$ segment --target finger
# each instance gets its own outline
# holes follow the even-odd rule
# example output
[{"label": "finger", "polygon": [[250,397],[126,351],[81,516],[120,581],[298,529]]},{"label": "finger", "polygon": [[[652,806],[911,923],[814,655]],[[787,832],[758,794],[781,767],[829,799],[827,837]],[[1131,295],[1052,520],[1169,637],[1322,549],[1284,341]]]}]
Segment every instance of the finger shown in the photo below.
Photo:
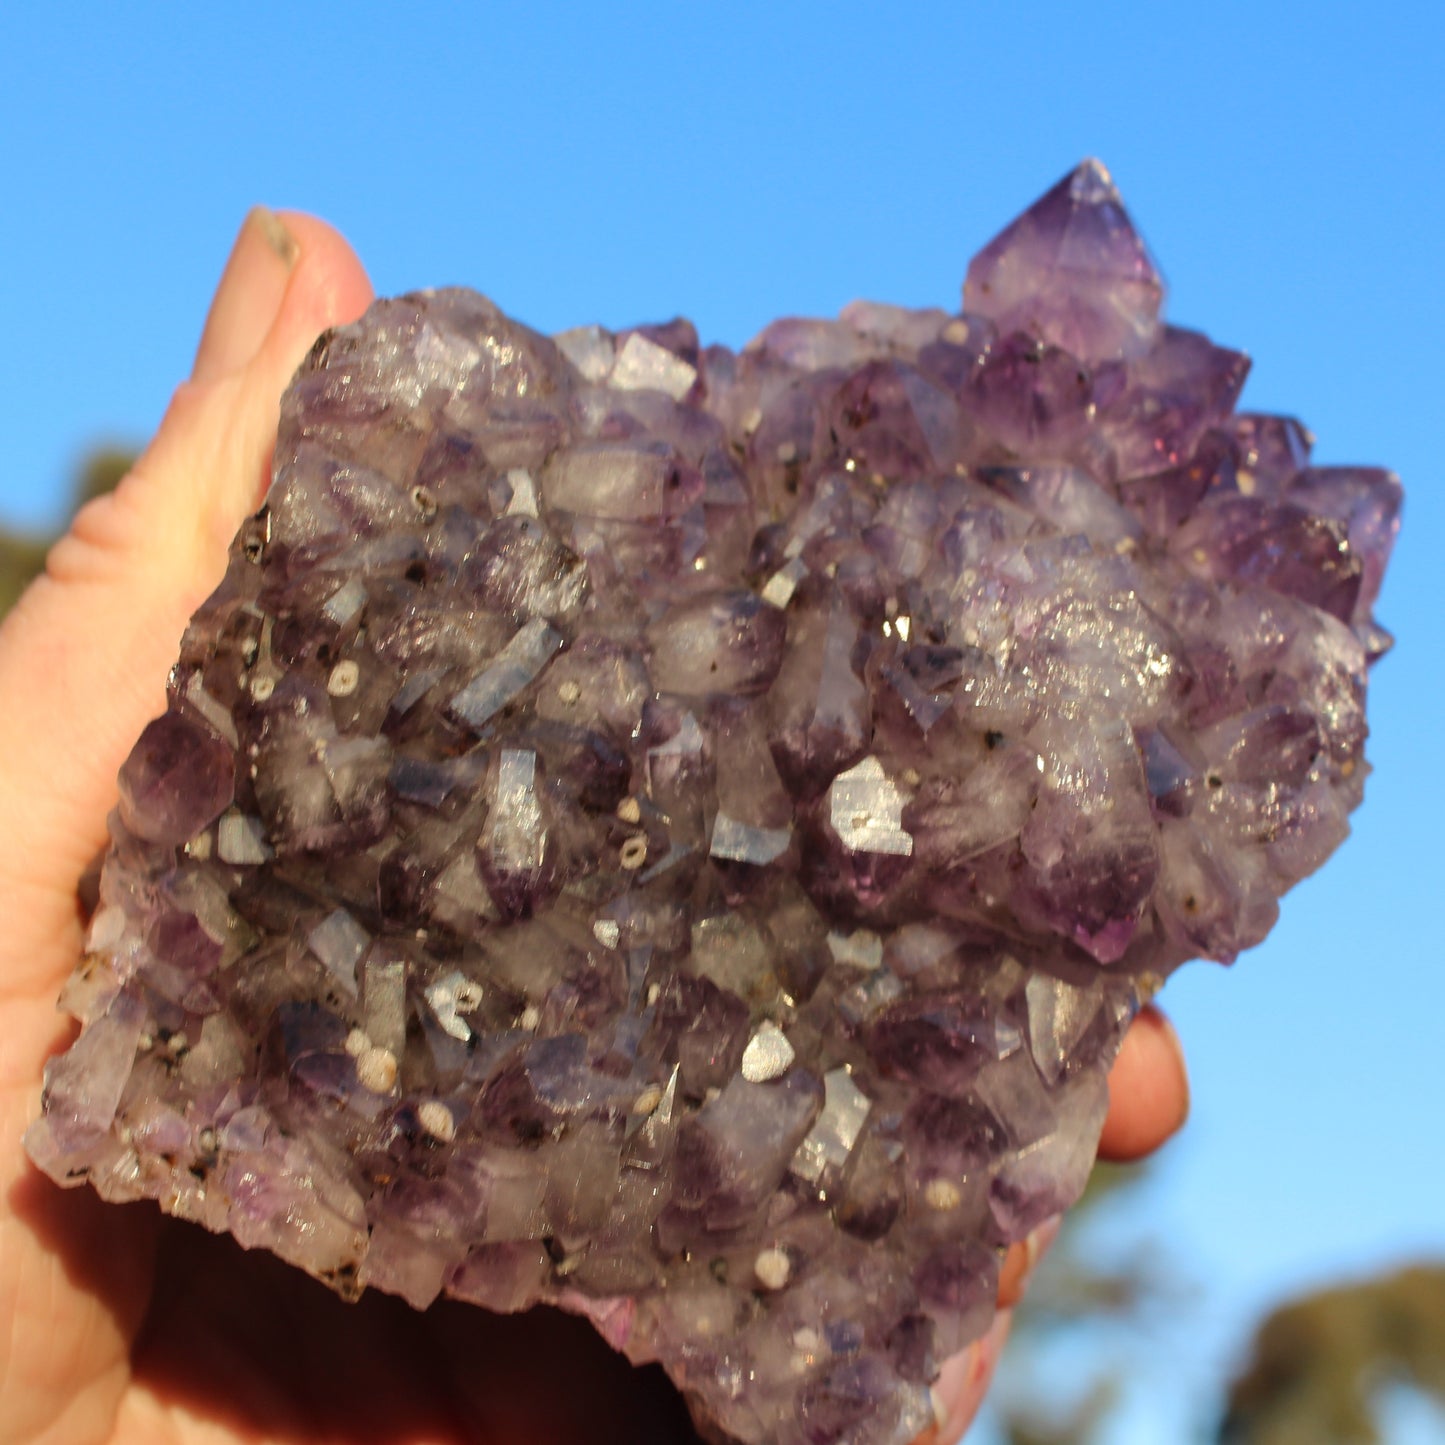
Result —
[{"label": "finger", "polygon": [[1000,1310],[989,1331],[967,1349],[945,1361],[938,1379],[932,1388],[937,1425],[917,1438],[913,1445],[956,1445],[976,1416],[987,1394],[1008,1337],[1012,1319],[1012,1310]]},{"label": "finger", "polygon": [[[289,376],[320,329],[358,314],[371,294],[364,273],[344,241],[321,223],[300,216],[262,222],[252,216],[238,239],[204,334],[193,380],[179,391],[154,442],[114,495],[89,504],[47,560],[47,572],[27,591],[0,629],[0,914],[6,921],[0,945],[0,1134],[14,1142],[35,1113],[42,1061],[59,1040],[53,998],[78,953],[75,881],[102,840],[120,763],[143,726],[163,705],[163,682],[187,616],[222,575],[229,536],[253,503],[274,433],[278,400]],[[19,1323],[0,1347],[0,1438],[99,1438],[125,1380],[125,1358],[143,1304],[150,1215],[104,1208],[86,1191],[59,1202],[15,1149],[0,1151],[0,1313]],[[288,260],[268,234],[279,224],[293,237],[296,253]]]},{"label": "finger", "polygon": [[1189,1111],[1189,1090],[1184,1054],[1177,1036],[1162,1012],[1147,1004],[1132,1023],[1109,1076],[1109,1110],[1100,1139],[1099,1157],[1116,1162],[1134,1161],[1156,1150],[1183,1126]]},{"label": "finger", "polygon": [[[46,940],[73,923],[72,896],[78,874],[104,840],[104,819],[116,799],[116,772],[143,726],[164,706],[164,681],[190,613],[220,581],[232,533],[257,502],[274,437],[280,394],[320,330],[356,317],[372,296],[368,280],[353,252],[336,232],[313,218],[292,214],[260,220],[254,213],[244,227],[221,282],[197,357],[195,378],[178,389],[155,439],[116,491],[87,505],[47,559],[47,571],[26,593],[0,628],[0,693],[9,703],[0,715],[0,887],[24,893],[24,907],[6,909],[10,918]],[[290,234],[296,253],[288,260],[277,243],[276,227]]]},{"label": "finger", "polygon": [[1022,1299],[1033,1273],[1057,1237],[1062,1221],[1062,1216],[1053,1216],[1029,1234],[1026,1239],[1009,1247],[1002,1264],[997,1291],[998,1308],[1012,1308]]},{"label": "finger", "polygon": [[211,307],[192,368],[192,381],[204,383],[238,371],[255,356],[279,313],[293,271],[300,258],[300,245],[279,217],[263,206],[252,209],[242,226]]}]

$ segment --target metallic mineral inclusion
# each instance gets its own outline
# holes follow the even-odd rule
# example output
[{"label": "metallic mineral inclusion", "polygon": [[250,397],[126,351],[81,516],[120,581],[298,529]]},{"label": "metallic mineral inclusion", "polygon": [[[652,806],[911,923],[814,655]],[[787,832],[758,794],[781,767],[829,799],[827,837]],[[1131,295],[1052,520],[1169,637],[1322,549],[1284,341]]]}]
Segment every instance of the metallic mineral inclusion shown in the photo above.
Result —
[{"label": "metallic mineral inclusion", "polygon": [[162,1208],[276,1253],[350,1295],[373,1286],[424,1306],[441,1292],[503,1311],[545,1300],[586,1315],[633,1360],[661,1360],[713,1437],[788,1445],[902,1445],[933,1420],[929,1386],[941,1360],[988,1327],[1002,1249],[1075,1199],[1089,1172],[1106,1102],[1105,1071],[1137,1003],[1185,958],[1229,959],[1266,935],[1281,895],[1339,844],[1362,791],[1366,667],[1390,642],[1371,614],[1398,522],[1400,484],[1384,470],[1309,466],[1310,435],[1294,420],[1235,411],[1247,358],[1160,320],[1163,284],[1102,166],[1085,162],[974,258],[958,314],[855,303],[836,321],[782,320],[740,352],[700,346],[689,322],[543,338],[460,289],[389,300],[319,341],[285,398],[270,496],[236,539],[226,580],[189,625],[162,716],[128,759],[86,960],[63,998],[84,1032],[50,1067],[30,1155],[53,1178]]}]

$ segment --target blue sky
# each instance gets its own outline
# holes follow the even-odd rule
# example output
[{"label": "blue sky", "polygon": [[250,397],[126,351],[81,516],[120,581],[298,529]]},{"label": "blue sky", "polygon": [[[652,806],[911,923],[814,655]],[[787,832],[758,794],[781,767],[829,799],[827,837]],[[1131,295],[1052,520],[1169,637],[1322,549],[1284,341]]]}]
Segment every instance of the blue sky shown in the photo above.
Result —
[{"label": "blue sky", "polygon": [[0,22],[0,132],[7,172],[0,280],[9,344],[0,349],[0,411],[7,437],[0,516],[39,527],[60,515],[63,480],[88,442],[144,437],[187,368],[211,288],[243,213],[256,200],[317,211],[351,236],[381,293],[462,281],[541,329],[693,315],[705,337],[739,345],[777,313],[831,314],[853,297],[954,306],[969,254],[1084,154],[1107,161],[1170,283],[1169,315],[1255,357],[1245,404],[1299,414],[1317,434],[1317,461],[1387,463],[1405,478],[1407,520],[1379,613],[1401,640],[1373,679],[1373,779],[1352,839],[1327,869],[1288,898],[1277,934],[1229,971],[1194,965],[1164,995],[1193,1059],[1195,1116],[1125,1230],[1162,1235],[1203,1289],[1182,1329],[1178,1400],[1151,1399],[1131,1440],[1181,1438],[1183,1411],[1216,1386],[1247,1323],[1282,1292],[1425,1253],[1445,1255],[1445,1159],[1440,1072],[1445,996],[1437,919],[1445,796],[1438,740],[1441,707],[1439,374],[1445,111],[1436,74],[1445,25],[1438,7],[911,4],[888,12],[864,4],[574,7],[541,2],[523,6],[247,6],[242,19],[208,7],[6,7]]}]

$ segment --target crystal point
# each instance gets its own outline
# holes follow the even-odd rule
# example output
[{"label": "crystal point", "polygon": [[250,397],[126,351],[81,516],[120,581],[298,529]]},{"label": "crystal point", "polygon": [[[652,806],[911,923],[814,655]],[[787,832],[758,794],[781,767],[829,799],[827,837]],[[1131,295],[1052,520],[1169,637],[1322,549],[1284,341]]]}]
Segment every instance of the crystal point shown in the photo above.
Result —
[{"label": "crystal point", "polygon": [[1091,158],[1057,183],[979,253],[969,267],[964,289],[965,310],[991,319],[1002,333],[1021,331],[1089,362],[1138,355],[1147,349],[1157,332],[1164,288],[1160,274],[1129,217],[1107,168]]},{"label": "crystal point", "polygon": [[779,321],[742,352],[701,346],[689,322],[539,337],[469,291],[388,300],[317,345],[284,399],[270,496],[234,543],[226,580],[188,627],[168,702],[126,763],[85,966],[64,999],[83,1029],[51,1066],[29,1151],[53,1179],[144,1198],[290,1260],[348,1295],[376,1287],[423,1307],[443,1295],[506,1311],[545,1301],[588,1317],[615,1347],[670,1370],[709,1438],[758,1445],[906,1445],[934,1419],[930,1387],[945,1360],[989,1328],[1002,1253],[1083,1189],[1107,1104],[1106,1072],[1139,999],[1187,957],[1231,958],[1268,932],[1282,893],[1338,845],[1363,788],[1366,666],[1389,642],[1372,615],[1400,518],[1399,481],[1381,469],[1316,467],[1299,422],[1235,411],[1246,358],[1162,320],[1160,278],[1102,166],[1087,161],[984,249],[969,269],[963,315],[858,302],[835,321]]}]

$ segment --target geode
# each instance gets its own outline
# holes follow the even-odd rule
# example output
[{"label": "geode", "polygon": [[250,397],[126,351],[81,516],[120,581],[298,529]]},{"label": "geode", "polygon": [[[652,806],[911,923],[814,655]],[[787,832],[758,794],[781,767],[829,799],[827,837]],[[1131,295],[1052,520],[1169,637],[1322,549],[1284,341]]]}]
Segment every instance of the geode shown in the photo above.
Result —
[{"label": "geode", "polygon": [[1399,482],[1381,469],[1311,467],[1309,434],[1293,419],[1235,411],[1247,358],[1161,321],[1162,283],[1104,168],[1090,161],[1066,178],[973,259],[958,313],[855,303],[836,321],[778,321],[740,352],[701,346],[689,322],[540,336],[461,289],[390,299],[319,340],[284,399],[270,495],[235,540],[225,580],[189,625],[161,716],[127,760],[86,958],[63,1001],[84,1029],[50,1069],[29,1152],[51,1177],[162,1208],[276,1253],[351,1296],[373,1286],[423,1306],[442,1293],[504,1311],[544,1300],[587,1316],[634,1361],[661,1360],[713,1437],[788,1445],[902,1445],[934,1420],[929,1382],[991,1322],[1001,1252],[1076,1199],[1094,1160],[1111,1058],[1139,1002],[1189,956],[1228,960],[1266,935],[1282,893],[1334,850],[1362,793],[1366,668],[1390,643],[1371,615],[1399,518]]}]

